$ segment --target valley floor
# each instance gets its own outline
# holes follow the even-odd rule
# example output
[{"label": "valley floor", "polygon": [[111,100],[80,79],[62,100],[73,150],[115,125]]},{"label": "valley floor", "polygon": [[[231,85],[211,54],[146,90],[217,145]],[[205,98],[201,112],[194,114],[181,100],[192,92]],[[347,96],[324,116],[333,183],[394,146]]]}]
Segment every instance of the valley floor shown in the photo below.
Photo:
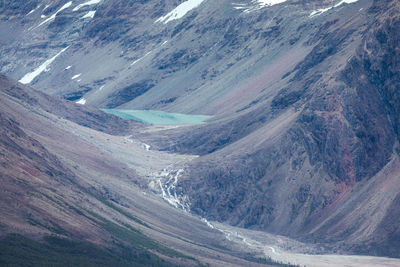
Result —
[{"label": "valley floor", "polygon": [[302,266],[313,267],[357,267],[361,266],[370,267],[378,267],[382,266],[395,267],[400,266],[400,259],[367,256],[351,255],[346,255],[324,254],[320,247],[313,245],[302,243],[286,237],[270,234],[263,232],[234,227],[219,223],[207,222],[213,227],[224,233],[227,239],[242,245],[244,247],[250,248],[278,262],[289,263]]},{"label": "valley floor", "polygon": [[[65,121],[63,127],[99,148],[138,172],[140,176],[144,177],[149,189],[134,196],[136,204],[134,213],[143,221],[156,225],[157,231],[147,230],[147,234],[157,240],[162,240],[166,243],[172,242],[179,249],[186,252],[189,250],[191,254],[210,263],[208,258],[210,253],[217,257],[218,253],[209,248],[205,248],[200,252],[195,244],[191,249],[187,242],[181,243],[176,240],[189,238],[196,242],[197,238],[204,242],[204,237],[208,236],[217,243],[224,239],[222,242],[240,251],[254,253],[260,258],[269,257],[274,260],[280,262],[312,267],[351,266],[365,266],[369,267],[378,266],[400,266],[400,259],[395,259],[379,257],[336,255],[331,254],[316,245],[305,244],[291,239],[262,232],[233,227],[222,223],[212,222],[188,214],[189,203],[185,196],[177,195],[175,188],[179,178],[184,173],[186,164],[199,156],[193,155],[182,155],[153,150],[151,146],[140,141],[131,136],[113,136],[102,133]],[[152,133],[175,127],[148,126],[141,131]],[[173,217],[170,209],[160,209],[160,205],[174,206]],[[221,262],[214,260],[212,266],[225,265],[225,259]],[[233,256],[229,261],[233,265],[241,265]],[[184,229],[194,223],[198,224],[196,229]],[[187,237],[188,231],[194,235]],[[159,202],[163,199],[164,203]]]}]

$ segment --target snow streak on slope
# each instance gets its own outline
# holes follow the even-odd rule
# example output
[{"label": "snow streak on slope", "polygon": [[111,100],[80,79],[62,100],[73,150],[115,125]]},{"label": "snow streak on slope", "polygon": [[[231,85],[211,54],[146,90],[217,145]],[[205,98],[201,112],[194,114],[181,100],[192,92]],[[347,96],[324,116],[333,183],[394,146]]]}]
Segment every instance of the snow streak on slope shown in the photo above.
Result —
[{"label": "snow streak on slope", "polygon": [[270,6],[282,3],[288,1],[286,0],[257,0],[259,1],[255,1],[257,2],[261,5],[264,6],[268,6],[266,5]]},{"label": "snow streak on slope", "polygon": [[29,15],[35,12],[40,6],[39,4],[37,7],[30,11],[27,15]]},{"label": "snow streak on slope", "polygon": [[88,1],[84,3],[80,4],[73,9],[73,11],[77,11],[81,8],[85,6],[92,5],[94,5],[99,3],[103,0],[91,0],[89,1]]},{"label": "snow streak on slope", "polygon": [[82,15],[82,19],[89,18],[94,18],[94,16],[96,12],[97,11],[89,11],[88,13],[83,16]]},{"label": "snow streak on slope", "polygon": [[34,79],[44,71],[48,71],[49,70],[48,68],[51,63],[60,55],[70,47],[68,45],[67,47],[63,49],[57,54],[53,57],[49,59],[46,61],[35,70],[32,72],[28,73],[22,78],[18,81],[24,84],[28,84],[32,82],[33,80]]},{"label": "snow streak on slope", "polygon": [[233,3],[233,5],[235,9],[244,10],[245,13],[249,13],[253,11],[255,11],[267,6],[271,6],[282,3],[288,1],[286,0],[253,0],[250,5],[246,4],[237,3]]},{"label": "snow streak on slope", "polygon": [[167,14],[157,19],[155,22],[162,22],[165,24],[173,20],[179,19],[185,16],[188,12],[197,7],[205,0],[189,0],[184,2]]},{"label": "snow streak on slope", "polygon": [[79,78],[81,75],[81,73],[74,75],[71,79],[73,80]]},{"label": "snow streak on slope", "polygon": [[58,10],[51,16],[39,24],[36,28],[41,26],[42,25],[55,19],[56,15],[63,10],[71,6],[72,5],[72,1],[71,1],[67,3]]},{"label": "snow streak on slope", "polygon": [[143,57],[142,57],[138,59],[131,63],[131,67],[132,66],[139,62],[150,54],[152,51],[147,52]]},{"label": "snow streak on slope", "polygon": [[345,3],[348,4],[357,2],[359,0],[343,0],[341,1],[337,4],[331,7],[326,8],[322,9],[319,9],[314,11],[309,15],[311,16],[309,17],[318,16],[330,10],[330,9],[338,7]]}]

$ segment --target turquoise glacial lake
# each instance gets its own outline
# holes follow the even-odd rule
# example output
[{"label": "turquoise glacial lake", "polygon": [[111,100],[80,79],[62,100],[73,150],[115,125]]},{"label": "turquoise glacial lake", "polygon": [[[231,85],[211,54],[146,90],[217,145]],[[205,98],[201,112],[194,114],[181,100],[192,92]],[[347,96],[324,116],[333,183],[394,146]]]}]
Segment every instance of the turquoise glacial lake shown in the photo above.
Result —
[{"label": "turquoise glacial lake", "polygon": [[171,125],[194,124],[201,124],[205,122],[205,120],[212,118],[212,116],[202,115],[194,115],[174,113],[168,113],[163,111],[151,110],[135,110],[113,109],[102,109],[104,112],[118,116],[126,120],[133,120],[141,122],[146,124],[159,125]]}]

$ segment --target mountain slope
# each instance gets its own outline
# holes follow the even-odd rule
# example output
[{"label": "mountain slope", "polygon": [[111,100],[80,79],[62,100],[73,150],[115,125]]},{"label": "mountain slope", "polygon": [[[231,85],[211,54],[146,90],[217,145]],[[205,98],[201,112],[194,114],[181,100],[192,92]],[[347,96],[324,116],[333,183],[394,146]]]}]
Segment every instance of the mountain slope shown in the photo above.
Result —
[{"label": "mountain slope", "polygon": [[[83,97],[87,104],[111,108],[118,107],[142,109],[160,109],[177,112],[211,114],[236,111],[273,94],[286,85],[279,80],[303,59],[318,40],[319,35],[334,19],[324,19],[309,17],[313,10],[330,5],[330,1],[289,1],[261,8],[257,1],[204,1],[181,17],[167,22],[158,20],[184,1],[129,1],[103,1],[76,9],[81,1],[73,2],[67,8],[61,9],[68,1],[45,2],[33,2],[28,6],[36,6],[31,14],[23,4],[13,10],[13,16],[9,16],[10,9],[3,11],[2,28],[8,28],[12,23],[16,37],[6,41],[0,52],[3,57],[1,71],[21,80],[28,74],[38,69],[48,60],[56,56],[53,63],[42,69],[51,69],[31,79],[30,84],[43,91],[75,101]],[[336,11],[350,16],[362,7],[366,8],[369,1],[348,5],[342,5],[335,9],[332,16],[336,18]],[[82,19],[86,12],[96,10],[94,18]],[[54,20],[48,20],[56,13]],[[45,9],[46,4],[51,5]]]},{"label": "mountain slope", "polygon": [[[265,230],[306,240],[329,242],[334,247],[348,248],[356,252],[394,256],[398,256],[396,217],[393,217],[399,191],[399,172],[396,103],[397,67],[398,28],[399,8],[398,3],[376,1],[367,12],[367,21],[360,17],[342,17],[330,25],[307,57],[293,69],[287,78],[291,83],[251,116],[243,116],[224,125],[215,125],[217,136],[209,128],[198,135],[202,136],[201,141],[188,137],[174,145],[174,150],[212,152],[209,148],[222,147],[219,151],[207,155],[191,165],[191,173],[182,184],[182,191],[190,195],[193,210],[211,219],[225,221],[235,225]],[[257,125],[251,133],[245,132]]]},{"label": "mountain slope", "polygon": [[[400,189],[399,176],[399,105],[397,89],[399,85],[399,3],[393,0],[325,1],[303,1],[291,0],[269,5],[262,1],[189,1],[193,6],[184,1],[129,1],[113,0],[78,6],[85,1],[30,1],[14,4],[7,2],[9,8],[1,10],[0,31],[5,33],[1,38],[1,71],[52,95],[100,108],[159,109],[167,111],[214,115],[205,125],[182,127],[166,130],[130,132],[131,127],[143,127],[118,120],[93,109],[77,108],[72,103],[64,102],[65,109],[61,113],[55,107],[50,112],[80,124],[108,133],[133,135],[152,148],[180,153],[183,162],[172,171],[183,173],[176,185],[178,195],[189,199],[183,206],[189,205],[192,212],[208,219],[246,228],[261,230],[328,247],[332,251],[399,257],[398,201]],[[109,152],[116,161],[105,166],[126,175],[122,163],[132,168],[146,161],[130,155],[119,142],[126,139],[108,137],[80,128],[77,134],[90,144]],[[54,145],[52,152],[67,160],[92,149],[84,146],[78,152]],[[87,175],[108,160],[98,163],[93,151]],[[161,159],[162,152],[151,159],[156,167],[169,160]],[[163,192],[161,181],[159,190],[154,185],[158,180],[137,182]],[[159,179],[146,169],[140,174]],[[51,105],[42,99],[40,108]],[[74,162],[84,161],[86,157],[77,157]],[[106,181],[91,181],[99,186]],[[186,154],[201,156],[187,158]]]},{"label": "mountain slope", "polygon": [[[2,234],[3,238],[8,233],[17,233],[36,239],[50,235],[58,235],[46,240],[57,247],[57,242],[60,246],[59,251],[60,255],[52,259],[66,257],[66,262],[69,262],[67,253],[61,247],[79,245],[81,241],[90,241],[86,245],[82,242],[83,249],[88,249],[92,251],[107,249],[116,253],[121,253],[117,247],[105,245],[113,239],[112,227],[132,235],[138,243],[124,244],[115,239],[122,249],[127,249],[134,244],[132,255],[123,258],[127,261],[154,264],[168,265],[169,264],[146,250],[154,246],[151,240],[139,232],[130,230],[115,223],[115,219],[110,219],[104,216],[113,212],[112,206],[94,187],[90,193],[85,182],[64,164],[67,160],[55,155],[41,144],[45,143],[48,147],[51,140],[57,140],[58,145],[67,145],[63,142],[78,146],[85,146],[79,139],[59,129],[52,122],[56,117],[44,111],[4,95],[4,89],[6,85],[2,84],[1,109],[1,178],[2,182],[1,205],[1,211]],[[119,166],[109,158],[107,164],[104,158],[96,157],[98,167],[102,166],[103,176],[107,175],[105,171],[112,164],[115,172]],[[20,236],[9,236],[13,242],[21,242],[22,247],[12,253],[24,253],[24,246],[31,243]],[[11,251],[7,253],[11,248],[8,244],[3,252],[2,260],[4,264],[13,262]],[[75,168],[83,167],[90,160],[91,152],[86,145],[83,159]],[[94,259],[89,255],[84,255],[77,261],[82,265],[85,261],[94,264]],[[107,255],[103,259],[109,267],[115,259]],[[27,260],[24,264],[29,262],[34,263],[33,259],[28,256],[36,257],[34,250],[31,255],[25,255]],[[14,90],[24,91],[24,96],[29,96],[29,92],[15,85]],[[97,208],[109,210],[105,213],[97,212]],[[37,249],[41,247],[38,243],[34,243],[32,248]],[[149,243],[141,248],[140,241]],[[61,134],[63,138],[54,138]],[[68,237],[69,241],[59,237]],[[131,179],[135,176],[130,175]]]},{"label": "mountain slope", "polygon": [[[101,264],[105,266],[125,265],[196,266],[206,263],[219,266],[236,265],[270,266],[275,264],[267,260],[258,259],[253,251],[240,248],[226,241],[222,233],[211,229],[199,219],[170,206],[159,198],[144,190],[144,177],[139,176],[136,170],[117,158],[113,153],[90,141],[112,139],[122,143],[130,153],[130,157],[148,157],[142,148],[135,149],[135,144],[128,145],[125,136],[114,136],[85,127],[43,110],[37,103],[46,100],[57,106],[69,105],[62,116],[69,117],[69,112],[85,114],[94,110],[44,95],[2,76],[0,91],[0,174],[2,186],[0,194],[0,245],[2,249],[0,260],[1,264],[33,264],[37,266],[45,264],[70,264],[84,266]],[[99,113],[103,119],[118,124],[119,120],[113,116]],[[93,122],[93,117],[89,116],[89,122]],[[79,122],[84,121],[85,117],[81,117]],[[133,131],[138,128],[129,128]]]}]

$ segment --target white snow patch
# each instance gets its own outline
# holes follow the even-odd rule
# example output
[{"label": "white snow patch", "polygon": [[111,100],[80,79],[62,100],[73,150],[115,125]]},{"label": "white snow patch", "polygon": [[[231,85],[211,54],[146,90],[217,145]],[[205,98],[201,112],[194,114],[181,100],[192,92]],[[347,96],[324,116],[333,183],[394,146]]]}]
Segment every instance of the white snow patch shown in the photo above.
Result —
[{"label": "white snow patch", "polygon": [[148,52],[142,57],[138,59],[131,63],[131,66],[135,65],[137,63],[143,59],[151,53],[153,51],[149,51],[151,52]]},{"label": "white snow patch", "polygon": [[77,11],[81,8],[85,6],[92,5],[94,5],[99,3],[103,0],[90,0],[84,3],[80,4],[73,9],[73,11]]},{"label": "white snow patch", "polygon": [[162,22],[166,24],[171,21],[182,18],[183,17],[190,11],[195,8],[199,6],[204,0],[189,0],[182,3],[170,12],[164,16],[163,16],[159,18],[154,22]]},{"label": "white snow patch", "polygon": [[245,13],[249,13],[253,11],[255,11],[267,6],[271,6],[282,3],[286,2],[288,0],[255,0],[251,1],[251,4],[235,3],[233,3],[234,10],[235,9],[240,10],[244,10]]},{"label": "white snow patch", "polygon": [[232,4],[234,8],[235,9],[239,10],[244,9],[248,9],[249,7],[249,5],[248,4],[238,3],[232,3]]},{"label": "white snow patch", "polygon": [[143,147],[146,151],[150,151],[151,146],[145,143],[142,143]]},{"label": "white snow patch", "polygon": [[84,98],[79,99],[81,100],[76,101],[76,103],[81,105],[85,105],[87,100]]},{"label": "white snow patch", "polygon": [[137,63],[141,60],[143,59],[141,58],[138,59],[131,63],[131,66],[135,65]]},{"label": "white snow patch", "polygon": [[41,18],[46,18],[46,15],[43,15],[42,13]]},{"label": "white snow patch", "polygon": [[257,1],[259,5],[266,6],[271,6],[282,3],[288,1],[286,0],[257,0],[256,3]]},{"label": "white snow patch", "polygon": [[97,11],[89,11],[88,13],[81,17],[81,19],[90,18],[94,18],[94,16],[96,12]]},{"label": "white snow patch", "polygon": [[27,15],[29,15],[35,12],[40,6],[40,5],[30,11]]},{"label": "white snow patch", "polygon": [[37,26],[36,27],[36,28],[41,26],[42,25],[55,19],[56,15],[63,10],[71,6],[72,5],[72,1],[69,2],[64,5],[51,16],[42,22]]},{"label": "white snow patch", "polygon": [[344,4],[349,4],[357,2],[359,0],[343,0],[338,3],[337,4],[330,7],[316,10],[312,12],[309,16],[310,17],[318,16],[330,10],[330,9],[338,7]]},{"label": "white snow patch", "polygon": [[22,78],[18,81],[24,84],[28,84],[32,82],[35,78],[43,72],[47,70],[51,63],[60,55],[70,47],[68,45],[67,47],[63,49],[53,57],[49,59],[32,72],[28,73]]},{"label": "white snow patch", "polygon": [[66,67],[65,70],[69,70],[72,66],[70,65]]},{"label": "white snow patch", "polygon": [[76,79],[80,77],[82,73],[80,73],[75,75],[71,78],[72,80]]},{"label": "white snow patch", "polygon": [[99,89],[99,91],[102,91],[105,86],[106,85],[102,85]]}]

